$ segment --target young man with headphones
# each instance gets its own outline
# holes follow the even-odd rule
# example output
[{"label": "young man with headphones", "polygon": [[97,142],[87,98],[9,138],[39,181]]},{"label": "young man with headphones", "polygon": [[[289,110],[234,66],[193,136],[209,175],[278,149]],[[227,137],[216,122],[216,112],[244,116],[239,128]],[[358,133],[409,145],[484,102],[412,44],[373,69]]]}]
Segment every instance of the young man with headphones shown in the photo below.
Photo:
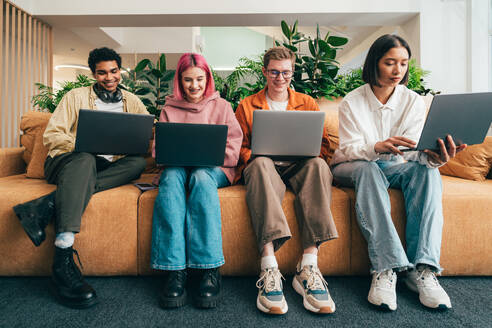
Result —
[{"label": "young man with headphones", "polygon": [[73,89],[63,97],[50,119],[43,136],[43,143],[49,150],[44,166],[46,179],[49,183],[58,185],[56,191],[37,199],[15,206],[14,210],[27,234],[37,247],[45,240],[45,229],[49,222],[54,219],[56,236],[55,243],[55,252],[52,270],[52,280],[57,298],[66,306],[77,308],[87,308],[97,303],[96,292],[84,279],[80,270],[74,262],[73,254],[79,255],[72,247],[76,233],[80,231],[81,217],[93,193],[120,186],[138,178],[147,164],[142,156],[113,156],[74,152],[79,109],[88,109],[148,114],[146,108],[138,97],[118,87],[120,80],[121,57],[113,50],[108,48],[99,48],[91,51],[87,61],[96,81],[95,85]]}]

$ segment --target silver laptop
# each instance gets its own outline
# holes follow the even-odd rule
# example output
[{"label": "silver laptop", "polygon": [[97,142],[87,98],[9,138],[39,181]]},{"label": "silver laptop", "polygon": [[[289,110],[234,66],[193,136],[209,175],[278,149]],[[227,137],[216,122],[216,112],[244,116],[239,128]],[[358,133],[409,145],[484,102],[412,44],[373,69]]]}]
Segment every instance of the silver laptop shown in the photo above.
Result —
[{"label": "silver laptop", "polygon": [[438,151],[439,149],[437,139],[440,138],[446,141],[446,136],[451,135],[456,145],[466,144],[470,145],[482,143],[488,131],[492,121],[492,92],[484,93],[451,94],[443,95],[436,95],[433,99],[425,124],[418,143],[416,149],[403,149],[406,150],[423,150],[428,149]]},{"label": "silver laptop", "polygon": [[204,124],[178,123],[157,122],[156,127],[156,144],[155,148],[157,164],[169,166],[189,167],[202,166],[208,167],[213,166],[222,166],[224,162],[228,128],[228,125]]},{"label": "silver laptop", "polygon": [[278,160],[296,160],[308,157],[315,157],[319,155],[321,147],[323,131],[325,113],[318,111],[285,111],[255,110],[253,113],[253,121],[251,147],[253,156],[266,156]]},{"label": "silver laptop", "polygon": [[96,154],[104,154],[119,155],[124,154],[129,155],[146,154],[149,148],[149,143],[152,136],[152,130],[154,119],[153,115],[97,110],[80,109],[77,128],[75,147],[75,152],[86,152]]}]

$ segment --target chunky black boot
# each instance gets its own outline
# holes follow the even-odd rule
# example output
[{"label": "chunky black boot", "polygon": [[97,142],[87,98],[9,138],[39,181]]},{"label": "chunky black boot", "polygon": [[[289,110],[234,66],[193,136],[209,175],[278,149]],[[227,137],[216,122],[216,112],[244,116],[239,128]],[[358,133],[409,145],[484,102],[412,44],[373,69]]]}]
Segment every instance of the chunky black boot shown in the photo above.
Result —
[{"label": "chunky black boot", "polygon": [[163,289],[160,295],[159,303],[162,308],[176,308],[185,305],[186,301],[186,284],[187,274],[185,270],[180,270],[176,271],[168,271],[168,273],[164,283]]},{"label": "chunky black boot", "polygon": [[218,302],[220,294],[221,280],[221,276],[218,268],[199,270],[201,276],[199,279],[197,289],[194,294],[194,303],[196,307],[203,308],[215,308]]},{"label": "chunky black boot", "polygon": [[96,293],[92,287],[85,281],[80,270],[74,262],[73,253],[75,253],[80,263],[77,251],[71,247],[64,249],[55,247],[55,253],[52,271],[52,279],[54,287],[54,291],[59,301],[64,305],[73,308],[87,308],[96,304],[98,302]]},{"label": "chunky black boot", "polygon": [[46,238],[45,229],[55,215],[55,191],[52,193],[25,203],[14,206],[13,209],[24,229],[26,233],[33,242],[35,246],[39,246]]}]

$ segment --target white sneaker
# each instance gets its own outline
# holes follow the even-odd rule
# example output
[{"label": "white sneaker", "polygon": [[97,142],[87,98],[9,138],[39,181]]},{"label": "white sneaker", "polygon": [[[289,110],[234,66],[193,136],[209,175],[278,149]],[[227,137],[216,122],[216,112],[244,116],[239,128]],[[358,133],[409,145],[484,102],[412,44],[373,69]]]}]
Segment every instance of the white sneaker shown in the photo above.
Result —
[{"label": "white sneaker", "polygon": [[297,293],[303,296],[303,304],[306,309],[313,312],[326,314],[335,312],[335,304],[328,290],[328,284],[325,280],[318,267],[316,266],[307,265],[300,269],[300,261],[296,268],[296,273],[293,279],[292,284]]},{"label": "white sneaker", "polygon": [[436,308],[444,310],[452,307],[449,297],[438,281],[434,272],[427,266],[419,266],[419,269],[408,271],[405,283],[408,288],[413,291],[419,293],[420,302],[425,306],[431,308]]},{"label": "white sneaker", "polygon": [[372,282],[368,296],[368,301],[373,304],[384,309],[395,311],[397,307],[396,294],[396,286],[397,278],[396,273],[390,269],[383,272],[373,274]]},{"label": "white sneaker", "polygon": [[281,280],[284,279],[278,268],[268,268],[263,271],[261,271],[259,280],[257,281],[256,285],[259,290],[257,298],[257,308],[264,313],[273,314],[283,314],[287,312],[288,308],[283,292],[283,285]]}]

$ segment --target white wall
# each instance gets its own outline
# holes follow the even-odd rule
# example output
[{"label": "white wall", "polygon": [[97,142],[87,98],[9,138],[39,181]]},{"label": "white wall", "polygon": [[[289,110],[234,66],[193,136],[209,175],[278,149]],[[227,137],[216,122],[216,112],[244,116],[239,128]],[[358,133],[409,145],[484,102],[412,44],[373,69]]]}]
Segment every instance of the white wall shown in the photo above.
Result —
[{"label": "white wall", "polygon": [[59,0],[41,1],[37,0],[15,0],[11,2],[17,3],[21,6],[27,6],[32,9],[32,13],[38,15],[116,15],[128,14],[132,15],[145,14],[202,14],[223,13],[227,14],[240,13],[333,13],[360,12],[406,12],[419,10],[419,1],[411,0],[353,0],[337,1],[315,0],[306,1],[272,0],[267,1],[261,0],[237,1],[211,0],[206,1],[200,0],[177,1],[145,0],[138,1],[130,0],[106,0],[102,2],[98,0],[71,1]]},{"label": "white wall", "polygon": [[121,45],[114,48],[117,52],[124,53],[157,53],[161,52],[170,53],[182,53],[191,51],[194,46],[194,38],[196,31],[191,27],[168,27],[164,28],[154,27],[138,27],[130,28],[108,27],[102,27],[101,29],[110,36],[115,38]]},{"label": "white wall", "polygon": [[427,79],[430,86],[436,90],[440,90],[446,93],[476,92],[487,90],[489,69],[487,41],[487,29],[488,3],[484,0],[430,0],[422,1],[420,34],[421,64],[424,69],[431,71],[430,75]]},{"label": "white wall", "polygon": [[[70,20],[82,15],[90,15],[81,20],[96,24],[98,17],[112,18],[110,27],[131,18],[137,19],[137,24],[147,25],[146,18],[166,17],[174,14],[188,18],[183,24],[174,26],[198,26],[189,24],[194,18],[201,21],[207,20],[205,27],[217,23],[212,17],[226,17],[242,15],[237,24],[248,26],[256,25],[259,19],[270,21],[272,25],[278,26],[278,18],[295,16],[302,20],[307,18],[320,20],[320,24],[333,24],[357,26],[366,23],[375,24],[379,18],[382,25],[393,26],[389,17],[411,17],[409,21],[399,27],[412,46],[415,57],[424,69],[431,72],[427,79],[428,86],[446,93],[452,93],[487,90],[491,72],[489,58],[488,24],[489,0],[353,0],[337,1],[315,0],[308,1],[284,0],[252,0],[248,1],[192,0],[179,2],[154,0],[153,1],[107,0],[102,6],[100,0],[71,1],[61,0],[42,1],[36,0],[14,0],[13,2],[39,16],[48,18],[56,22],[69,24]],[[141,47],[146,51],[155,51],[161,39],[156,37],[143,39],[139,33],[134,33],[125,40],[133,41],[132,45],[122,46],[121,51],[132,50],[127,48]],[[196,33],[192,31],[192,36],[177,40],[169,36],[172,44],[190,45],[189,51],[194,50]],[[352,55],[352,59],[346,58],[349,63],[367,49],[360,48],[360,53]],[[350,19],[352,13],[360,13],[357,20]],[[170,21],[156,19],[163,27]],[[65,21],[55,19],[68,14]],[[177,24],[175,16],[173,24]]]}]

